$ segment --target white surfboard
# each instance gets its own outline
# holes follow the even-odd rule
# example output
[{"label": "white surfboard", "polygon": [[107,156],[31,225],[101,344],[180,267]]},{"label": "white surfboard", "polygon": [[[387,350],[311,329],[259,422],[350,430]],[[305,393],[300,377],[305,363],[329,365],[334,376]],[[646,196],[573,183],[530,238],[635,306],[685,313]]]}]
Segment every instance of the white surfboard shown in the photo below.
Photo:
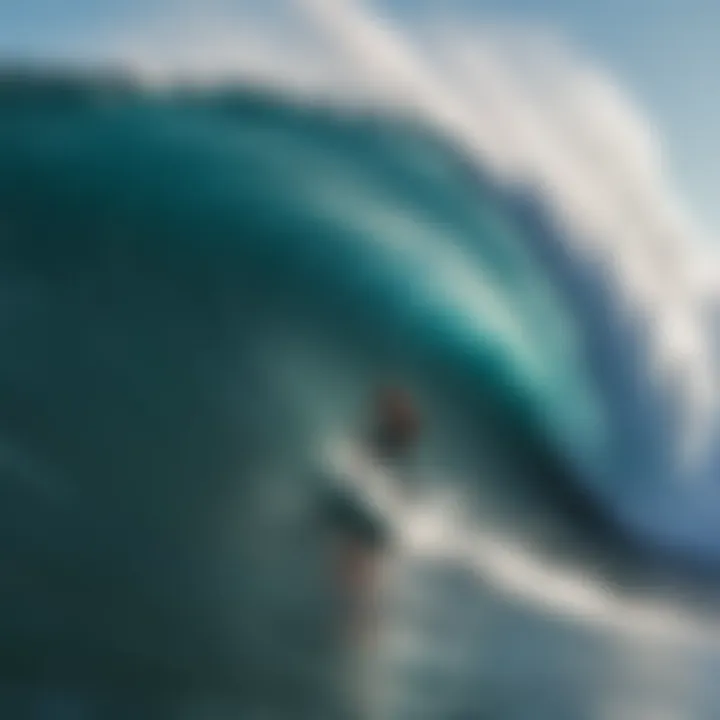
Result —
[{"label": "white surfboard", "polygon": [[347,442],[334,445],[327,451],[326,467],[338,489],[354,500],[362,508],[384,525],[391,529],[399,526],[404,513],[405,505],[399,487],[399,481],[369,454],[363,452],[361,448]]}]

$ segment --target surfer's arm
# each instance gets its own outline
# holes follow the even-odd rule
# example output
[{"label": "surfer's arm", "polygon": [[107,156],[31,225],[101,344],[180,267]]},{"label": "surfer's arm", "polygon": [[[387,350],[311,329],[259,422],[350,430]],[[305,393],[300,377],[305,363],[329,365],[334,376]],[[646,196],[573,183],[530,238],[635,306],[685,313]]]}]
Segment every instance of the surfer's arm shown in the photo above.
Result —
[{"label": "surfer's arm", "polygon": [[387,545],[390,539],[390,532],[388,520],[368,495],[363,492],[362,478],[349,478],[347,474],[338,469],[326,468],[321,475],[319,491],[319,507],[323,524],[334,532],[359,541],[369,547],[381,548]]},{"label": "surfer's arm", "polygon": [[322,508],[323,522],[335,532],[351,537],[370,547],[377,548],[384,547],[389,542],[390,534],[385,521],[366,503],[344,489],[335,487],[326,489],[322,502]]}]

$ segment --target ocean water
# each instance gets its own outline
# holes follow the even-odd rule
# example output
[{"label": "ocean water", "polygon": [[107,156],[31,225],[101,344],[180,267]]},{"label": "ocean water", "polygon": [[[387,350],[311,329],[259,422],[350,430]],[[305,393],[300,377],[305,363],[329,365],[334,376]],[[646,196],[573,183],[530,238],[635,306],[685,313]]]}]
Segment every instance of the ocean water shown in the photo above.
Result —
[{"label": "ocean water", "polygon": [[641,347],[630,341],[600,271],[579,263],[532,189],[503,185],[452,141],[415,118],[349,111],[249,89],[159,94],[115,87],[105,92],[20,81],[0,91],[0,418],[1,436],[0,716],[24,719],[344,717],[334,684],[330,602],[311,525],[312,483],[324,445],[355,432],[374,386],[390,377],[415,393],[427,421],[419,473],[424,499],[401,529],[407,541],[391,565],[373,692],[372,717],[446,720],[715,718],[720,704],[712,679],[716,664],[715,571],[696,556],[673,552],[634,524],[629,476],[660,484],[674,467],[670,449],[679,422],[650,390]]}]

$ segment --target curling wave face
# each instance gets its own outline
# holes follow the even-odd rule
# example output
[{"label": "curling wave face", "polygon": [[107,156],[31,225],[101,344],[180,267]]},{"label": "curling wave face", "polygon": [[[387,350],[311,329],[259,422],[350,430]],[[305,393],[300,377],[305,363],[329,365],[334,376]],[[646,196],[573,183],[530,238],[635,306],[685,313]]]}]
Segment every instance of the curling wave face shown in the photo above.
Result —
[{"label": "curling wave face", "polygon": [[[0,93],[0,214],[3,354],[0,360],[0,419],[3,435],[0,525],[9,571],[2,576],[2,669],[61,688],[83,686],[191,708],[196,694],[260,703],[283,696],[294,717],[317,716],[317,693],[329,644],[314,544],[301,530],[317,450],[329,437],[350,432],[367,393],[379,377],[400,376],[425,406],[431,426],[423,463],[428,487],[439,486],[470,508],[462,541],[424,534],[428,523],[418,518],[414,536],[426,538],[422,553],[445,561],[409,562],[397,592],[467,614],[466,629],[491,617],[579,645],[600,626],[616,634],[594,641],[596,665],[605,668],[631,623],[593,621],[624,616],[607,594],[581,594],[585,585],[676,600],[660,583],[703,589],[712,579],[650,562],[652,543],[634,528],[617,485],[627,467],[643,461],[645,473],[665,467],[662,434],[673,431],[650,404],[623,427],[627,387],[638,388],[608,327],[602,284],[573,267],[560,236],[529,194],[501,187],[450,143],[418,124],[295,103],[253,90],[157,97],[119,88],[99,95],[70,86],[13,86]],[[439,701],[448,713],[455,702],[480,703],[471,693],[478,646],[485,647],[485,666],[513,670],[527,649],[552,640],[509,637],[476,632],[455,643],[465,684]],[[617,717],[600,702],[605,684],[593,685],[596,694],[562,695],[557,672],[551,695],[569,717],[579,707],[601,708],[592,717]],[[657,432],[651,444],[627,443],[628,434],[652,416]],[[488,710],[510,718],[510,694],[497,691]],[[593,357],[587,330],[604,329],[605,355]],[[416,676],[395,713],[410,712]],[[569,567],[574,580],[563,585],[552,563]],[[567,626],[560,619],[574,607],[582,622]],[[576,687],[598,678],[589,665]],[[526,549],[507,555],[510,541]],[[530,576],[535,593],[520,589]]]}]

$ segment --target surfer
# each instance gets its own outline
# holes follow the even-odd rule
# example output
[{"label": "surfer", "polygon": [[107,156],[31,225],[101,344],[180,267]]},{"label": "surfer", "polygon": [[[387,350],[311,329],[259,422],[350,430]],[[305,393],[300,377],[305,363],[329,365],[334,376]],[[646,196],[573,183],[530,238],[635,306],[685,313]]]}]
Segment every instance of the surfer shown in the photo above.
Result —
[{"label": "surfer", "polygon": [[329,544],[336,592],[340,594],[338,606],[343,615],[341,622],[351,644],[363,641],[372,624],[381,562],[394,542],[395,527],[412,491],[409,462],[420,435],[420,416],[410,395],[399,387],[388,387],[379,391],[374,398],[368,431],[360,441],[336,453],[328,464],[321,493],[324,524],[329,533]]}]

